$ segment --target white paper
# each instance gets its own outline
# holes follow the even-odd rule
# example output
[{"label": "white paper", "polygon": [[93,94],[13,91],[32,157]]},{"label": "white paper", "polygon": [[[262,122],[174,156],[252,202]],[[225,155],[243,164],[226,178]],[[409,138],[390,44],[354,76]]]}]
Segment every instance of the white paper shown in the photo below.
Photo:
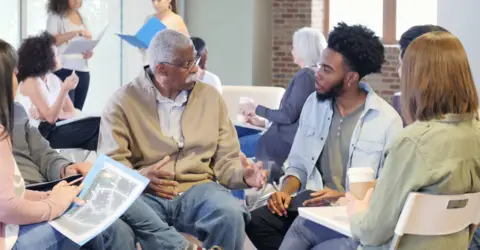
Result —
[{"label": "white paper", "polygon": [[71,54],[81,54],[89,51],[93,51],[93,50],[98,44],[101,39],[105,33],[106,30],[108,26],[107,24],[99,34],[98,38],[95,40],[90,40],[83,37],[74,38],[69,42],[67,47],[63,53],[64,54],[66,55]]},{"label": "white paper", "polygon": [[326,206],[324,207],[304,207],[298,208],[299,216],[331,229],[344,235],[350,237],[352,237],[349,220],[346,207],[344,206]]},{"label": "white paper", "polygon": [[82,39],[75,39],[68,43],[68,47],[65,50],[63,54],[80,54],[84,53],[88,51],[92,51],[96,46],[98,44],[99,40],[89,40],[84,38]]}]

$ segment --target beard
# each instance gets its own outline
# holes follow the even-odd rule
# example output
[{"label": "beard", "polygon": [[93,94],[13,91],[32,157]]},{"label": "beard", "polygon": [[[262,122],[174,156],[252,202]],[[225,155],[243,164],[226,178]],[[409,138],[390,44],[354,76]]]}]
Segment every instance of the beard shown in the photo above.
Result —
[{"label": "beard", "polygon": [[342,79],[336,83],[330,90],[324,93],[320,93],[318,89],[316,92],[316,96],[318,101],[324,101],[328,99],[333,99],[339,95],[343,87],[344,83],[344,79]]}]

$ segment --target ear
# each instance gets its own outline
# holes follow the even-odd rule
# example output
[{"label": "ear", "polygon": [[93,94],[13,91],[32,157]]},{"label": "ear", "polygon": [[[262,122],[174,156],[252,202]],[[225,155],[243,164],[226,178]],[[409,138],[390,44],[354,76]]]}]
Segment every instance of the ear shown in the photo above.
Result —
[{"label": "ear", "polygon": [[359,74],[356,72],[348,72],[346,78],[345,78],[347,86],[356,85],[358,84],[356,83],[358,83],[360,79],[359,78]]},{"label": "ear", "polygon": [[166,65],[162,64],[158,64],[156,67],[155,72],[155,74],[159,74],[163,76],[164,76],[168,75],[168,71]]}]

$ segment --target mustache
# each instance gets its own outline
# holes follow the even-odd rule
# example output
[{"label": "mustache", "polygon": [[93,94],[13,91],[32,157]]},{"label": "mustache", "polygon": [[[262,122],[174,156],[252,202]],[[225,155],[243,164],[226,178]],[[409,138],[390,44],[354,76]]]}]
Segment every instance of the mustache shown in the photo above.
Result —
[{"label": "mustache", "polygon": [[197,73],[193,73],[191,74],[186,78],[185,83],[195,82],[197,81],[199,77]]}]

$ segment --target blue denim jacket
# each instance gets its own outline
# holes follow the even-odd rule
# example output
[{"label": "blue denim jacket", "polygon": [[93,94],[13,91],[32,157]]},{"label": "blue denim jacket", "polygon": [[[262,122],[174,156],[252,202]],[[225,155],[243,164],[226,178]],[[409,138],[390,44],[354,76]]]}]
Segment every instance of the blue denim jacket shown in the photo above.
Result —
[{"label": "blue denim jacket", "polygon": [[[316,93],[312,93],[308,98],[303,108],[300,118],[300,123],[289,155],[287,161],[287,165],[285,177],[290,176],[294,176],[301,181],[301,189],[319,190],[323,188],[322,176],[315,166],[325,144],[328,135],[333,113],[332,100],[319,101],[316,97]],[[352,135],[349,156],[348,167],[363,167],[367,166],[372,167],[378,176],[378,171],[382,163],[387,146],[392,142],[395,136],[402,128],[402,119],[393,107],[374,92],[368,84],[360,83],[360,87],[368,92],[364,109]],[[348,183],[346,188],[348,191]]]}]

